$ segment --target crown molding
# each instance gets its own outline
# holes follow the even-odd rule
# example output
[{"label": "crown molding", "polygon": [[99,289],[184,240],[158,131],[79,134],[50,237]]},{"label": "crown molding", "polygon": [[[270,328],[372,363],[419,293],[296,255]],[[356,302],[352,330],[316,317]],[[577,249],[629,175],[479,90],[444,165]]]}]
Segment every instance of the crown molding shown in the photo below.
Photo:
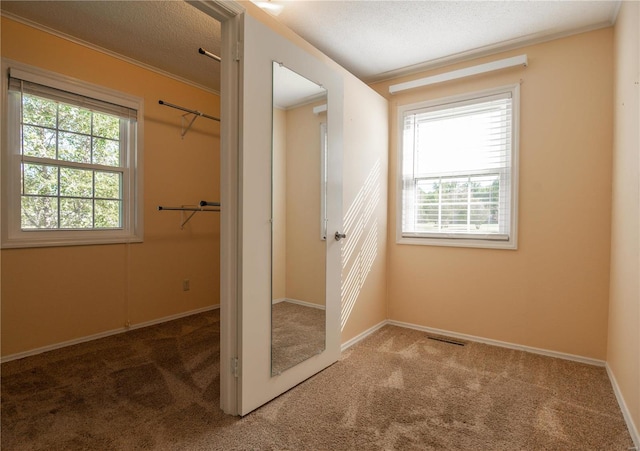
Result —
[{"label": "crown molding", "polygon": [[373,84],[432,70],[504,52],[550,41],[613,26],[613,21],[607,21],[571,30],[552,33],[542,32],[529,35],[470,50],[412,65],[402,68],[386,72],[370,77],[363,78],[363,81],[368,84]]}]

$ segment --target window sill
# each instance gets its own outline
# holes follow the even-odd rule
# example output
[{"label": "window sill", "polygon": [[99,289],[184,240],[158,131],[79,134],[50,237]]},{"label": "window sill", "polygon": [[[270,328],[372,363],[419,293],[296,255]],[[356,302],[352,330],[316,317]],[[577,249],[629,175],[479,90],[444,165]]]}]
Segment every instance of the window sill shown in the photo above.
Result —
[{"label": "window sill", "polygon": [[91,246],[111,244],[140,243],[144,241],[141,236],[121,236],[102,237],[98,239],[94,237],[60,238],[36,239],[31,238],[27,239],[11,239],[3,242],[1,248],[6,249],[34,248],[53,247],[82,246]]},{"label": "window sill", "polygon": [[513,238],[504,241],[483,239],[451,238],[403,237],[399,237],[396,241],[397,244],[406,245],[419,245],[430,246],[453,247],[476,248],[496,249],[517,250],[517,241]]}]

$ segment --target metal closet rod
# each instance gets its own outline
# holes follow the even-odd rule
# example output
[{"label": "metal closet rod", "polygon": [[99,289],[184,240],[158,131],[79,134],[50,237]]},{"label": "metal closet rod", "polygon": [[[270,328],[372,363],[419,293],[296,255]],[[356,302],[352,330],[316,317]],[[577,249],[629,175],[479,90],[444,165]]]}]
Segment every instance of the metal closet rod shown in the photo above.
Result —
[{"label": "metal closet rod", "polygon": [[[192,218],[196,213],[201,212],[220,212],[220,202],[208,202],[203,200],[199,202],[199,207],[193,206],[170,207],[166,206],[159,206],[156,208],[160,211],[169,210],[173,210],[182,211],[181,215],[182,221],[180,227],[181,231],[184,227]],[[185,219],[185,211],[192,212]],[[211,206],[217,208],[210,209],[202,208],[206,206]]]},{"label": "metal closet rod", "polygon": [[199,53],[209,57],[219,62],[221,62],[221,58],[218,56],[208,51],[201,47],[198,50]]},{"label": "metal closet rod", "polygon": [[190,113],[200,117],[202,117],[220,122],[220,118],[208,115],[199,111],[190,109],[180,106],[166,102],[162,100],[158,100],[158,104],[170,107]]},{"label": "metal closet rod", "polygon": [[202,207],[208,206],[215,207],[219,207],[221,206],[220,202],[210,202],[202,200],[199,203],[199,207],[193,206],[187,207],[183,206],[179,207],[157,206],[158,211],[167,210],[190,211],[221,211],[214,209],[202,209]]},{"label": "metal closet rod", "polygon": [[216,212],[221,210],[218,209],[203,209],[199,207],[173,207],[163,206],[159,206],[156,208],[160,211],[183,211],[204,212],[211,211]]}]

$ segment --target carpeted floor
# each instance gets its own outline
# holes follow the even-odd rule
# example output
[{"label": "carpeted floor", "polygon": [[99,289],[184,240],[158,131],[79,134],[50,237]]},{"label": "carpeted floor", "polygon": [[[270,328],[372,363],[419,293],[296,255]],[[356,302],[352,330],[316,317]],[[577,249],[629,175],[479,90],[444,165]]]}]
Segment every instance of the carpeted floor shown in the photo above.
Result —
[{"label": "carpeted floor", "polygon": [[323,351],[325,347],[325,310],[284,301],[272,305],[272,374],[276,375],[289,368]]},{"label": "carpeted floor", "polygon": [[136,449],[201,450],[628,450],[633,446],[604,369],[556,359],[473,343],[462,347],[431,340],[422,332],[387,326],[345,352],[339,362],[242,419],[225,415],[218,409],[219,383],[219,312],[215,311],[3,364],[1,390],[2,450],[129,450]]}]

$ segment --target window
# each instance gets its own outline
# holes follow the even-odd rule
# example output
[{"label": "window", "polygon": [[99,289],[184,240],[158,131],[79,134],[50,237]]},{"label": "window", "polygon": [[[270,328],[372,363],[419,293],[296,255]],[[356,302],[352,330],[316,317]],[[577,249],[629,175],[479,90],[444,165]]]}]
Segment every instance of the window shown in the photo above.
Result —
[{"label": "window", "polygon": [[141,148],[137,118],[142,106],[142,100],[36,69],[9,63],[6,103],[7,135],[3,153],[3,222],[2,247],[22,247],[113,243],[142,240],[142,229],[140,179]]},{"label": "window", "polygon": [[519,90],[517,86],[399,107],[400,137],[399,156],[398,243],[516,249],[517,244],[517,134]]}]

